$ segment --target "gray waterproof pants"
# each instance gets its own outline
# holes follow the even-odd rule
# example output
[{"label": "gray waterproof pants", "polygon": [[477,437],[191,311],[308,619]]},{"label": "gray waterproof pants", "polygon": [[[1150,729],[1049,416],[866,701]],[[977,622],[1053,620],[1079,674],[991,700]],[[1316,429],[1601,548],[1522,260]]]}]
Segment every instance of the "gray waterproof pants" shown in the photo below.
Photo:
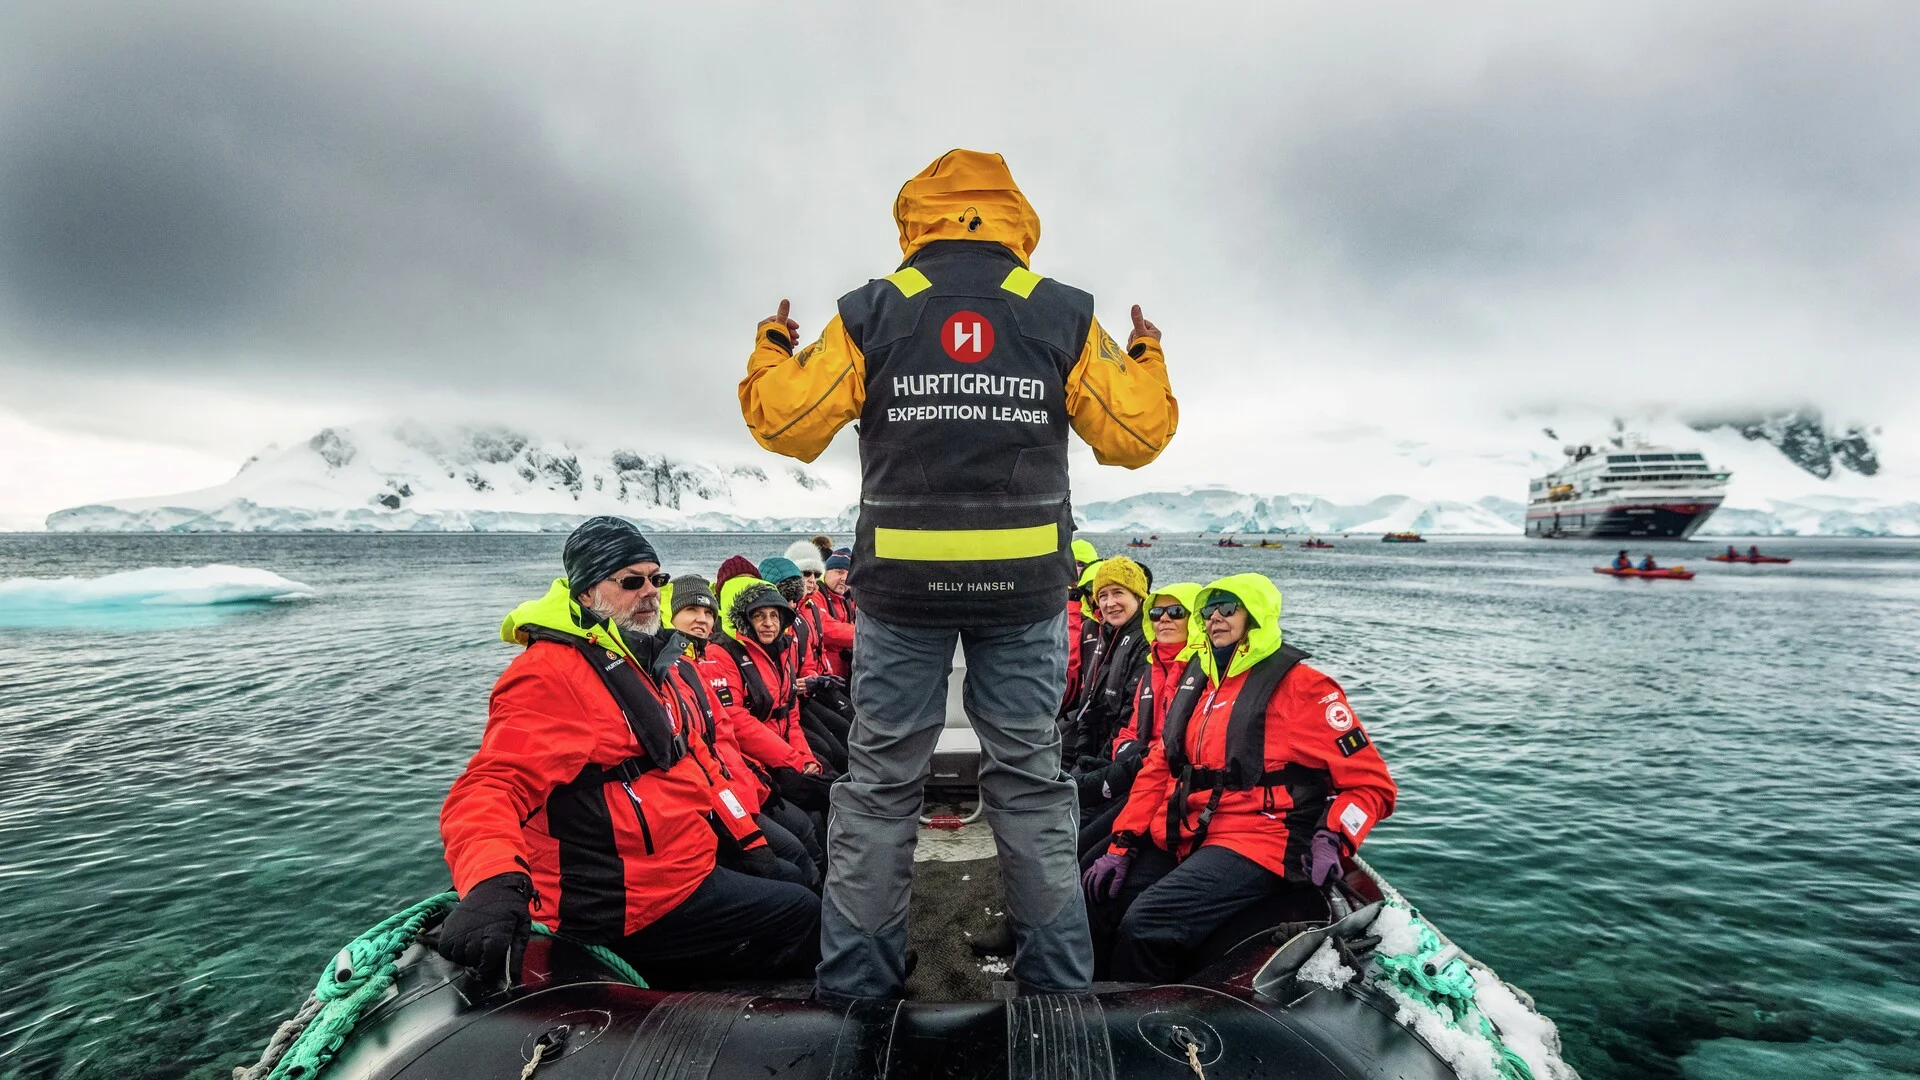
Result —
[{"label": "gray waterproof pants", "polygon": [[1017,951],[1011,972],[1022,987],[1045,992],[1086,993],[1092,977],[1092,947],[1077,873],[1077,789],[1060,768],[1060,739],[1053,723],[1065,683],[1065,614],[1031,625],[963,630],[894,626],[862,613],[856,628],[848,775],[832,789],[818,987],[823,994],[844,998],[903,997],[911,874],[925,781],[942,726],[956,638],[965,651],[964,707],[982,746],[980,781],[986,819],[993,830]]}]

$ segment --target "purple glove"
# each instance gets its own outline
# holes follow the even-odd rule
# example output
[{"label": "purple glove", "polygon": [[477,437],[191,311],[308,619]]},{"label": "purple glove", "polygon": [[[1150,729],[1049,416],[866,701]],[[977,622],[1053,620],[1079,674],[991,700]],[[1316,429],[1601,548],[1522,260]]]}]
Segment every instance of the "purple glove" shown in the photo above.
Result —
[{"label": "purple glove", "polygon": [[1324,887],[1341,873],[1341,858],[1343,843],[1340,837],[1327,829],[1320,829],[1313,835],[1305,861],[1308,879],[1317,887]]},{"label": "purple glove", "polygon": [[1090,901],[1112,900],[1117,897],[1130,868],[1131,853],[1109,853],[1100,856],[1083,875],[1082,882],[1084,892]]}]

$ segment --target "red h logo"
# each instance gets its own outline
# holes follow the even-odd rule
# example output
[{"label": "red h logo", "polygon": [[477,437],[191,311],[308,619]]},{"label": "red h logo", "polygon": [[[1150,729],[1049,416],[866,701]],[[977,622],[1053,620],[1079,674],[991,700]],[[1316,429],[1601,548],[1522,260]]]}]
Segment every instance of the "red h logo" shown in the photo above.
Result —
[{"label": "red h logo", "polygon": [[949,317],[942,329],[940,342],[950,359],[964,363],[975,363],[985,359],[992,351],[994,344],[994,330],[992,324],[983,316],[975,312],[962,310]]}]

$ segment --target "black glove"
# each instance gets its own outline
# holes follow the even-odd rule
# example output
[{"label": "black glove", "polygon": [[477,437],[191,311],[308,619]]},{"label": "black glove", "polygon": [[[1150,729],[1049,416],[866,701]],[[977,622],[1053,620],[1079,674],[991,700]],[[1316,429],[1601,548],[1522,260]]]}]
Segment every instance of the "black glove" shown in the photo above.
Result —
[{"label": "black glove", "polygon": [[830,692],[843,692],[848,688],[845,680],[837,676],[829,674],[824,674],[811,677],[803,680],[806,692],[810,696]]},{"label": "black glove", "polygon": [[782,798],[803,810],[827,812],[829,808],[829,794],[832,783],[822,777],[804,774],[790,767],[777,767],[772,770],[773,781]]},{"label": "black glove", "polygon": [[779,880],[783,877],[783,870],[779,858],[765,845],[742,851],[737,861],[737,869],[741,872],[759,878]]},{"label": "black glove", "polygon": [[1082,774],[1103,768],[1110,763],[1107,759],[1096,755],[1083,754],[1078,756],[1074,771]]},{"label": "black glove", "polygon": [[437,947],[441,955],[457,965],[475,969],[483,980],[498,980],[504,971],[510,981],[518,982],[521,962],[530,934],[528,903],[533,891],[529,875],[519,872],[509,872],[482,880],[473,886],[441,926]]}]

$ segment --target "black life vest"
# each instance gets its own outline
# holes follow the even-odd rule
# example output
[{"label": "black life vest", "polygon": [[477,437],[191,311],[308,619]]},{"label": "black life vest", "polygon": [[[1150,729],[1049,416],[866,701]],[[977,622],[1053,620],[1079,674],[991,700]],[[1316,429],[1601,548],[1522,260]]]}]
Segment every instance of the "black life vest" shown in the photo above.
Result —
[{"label": "black life vest", "polygon": [[[588,765],[581,776],[591,780],[596,772],[606,774],[605,778],[630,781],[651,770],[672,768],[687,752],[685,727],[677,729],[670,714],[627,657],[581,637],[538,626],[527,626],[523,631],[529,642],[546,641],[574,648],[599,675],[643,751],[645,756],[626,759],[613,766]],[[669,630],[664,637],[644,639],[643,649],[634,653],[636,661],[646,661],[652,682],[672,693],[669,677],[677,662],[683,663],[684,636]],[[690,721],[692,714],[686,713],[684,698],[680,698],[683,713]]]},{"label": "black life vest", "polygon": [[863,486],[851,577],[864,608],[884,621],[941,628],[1042,622],[1058,614],[1073,576],[1065,382],[1083,350],[1094,317],[1092,296],[1029,271],[999,243],[958,240],[935,242],[915,253],[899,271],[842,297],[837,307],[847,334],[865,357],[865,396],[859,431]]},{"label": "black life vest", "polygon": [[1294,807],[1309,807],[1325,801],[1331,785],[1325,771],[1292,762],[1278,770],[1266,770],[1266,715],[1268,705],[1288,673],[1311,654],[1284,643],[1280,649],[1249,668],[1228,717],[1225,769],[1197,768],[1191,763],[1185,741],[1187,727],[1200,700],[1210,687],[1198,655],[1191,659],[1177,686],[1165,716],[1162,740],[1168,768],[1176,783],[1166,809],[1166,833],[1169,851],[1177,855],[1189,801],[1194,792],[1205,790],[1211,793],[1194,833],[1193,846],[1196,851],[1204,841],[1212,817],[1226,791],[1248,791],[1262,786],[1270,803],[1272,787],[1286,787]]},{"label": "black life vest", "polygon": [[764,722],[771,717],[775,701],[774,697],[742,643],[728,635],[716,632],[710,643],[719,647],[729,655],[741,675],[743,700],[742,704],[751,715]]}]

